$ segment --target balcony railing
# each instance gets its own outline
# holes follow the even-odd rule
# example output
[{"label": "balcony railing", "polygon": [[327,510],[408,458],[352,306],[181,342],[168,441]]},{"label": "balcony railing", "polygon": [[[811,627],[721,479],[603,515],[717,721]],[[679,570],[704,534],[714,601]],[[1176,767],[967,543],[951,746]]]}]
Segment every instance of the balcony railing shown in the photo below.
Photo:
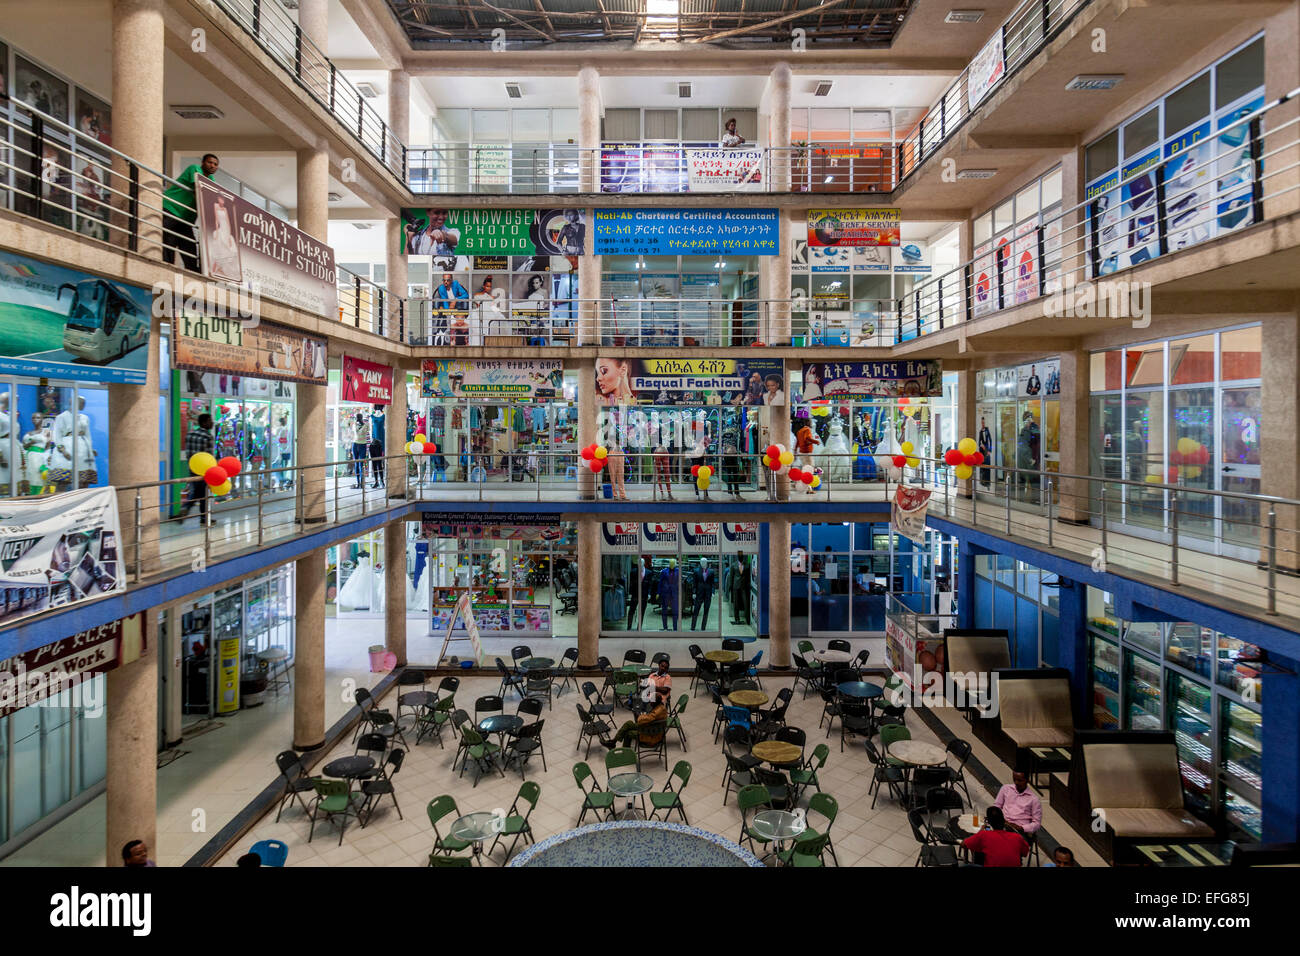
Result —
[{"label": "balcony railing", "polygon": [[247,34],[293,78],[294,82],[332,115],[364,149],[384,166],[400,181],[406,181],[406,146],[369,104],[356,86],[346,79],[329,59],[289,16],[278,0],[214,0]]}]

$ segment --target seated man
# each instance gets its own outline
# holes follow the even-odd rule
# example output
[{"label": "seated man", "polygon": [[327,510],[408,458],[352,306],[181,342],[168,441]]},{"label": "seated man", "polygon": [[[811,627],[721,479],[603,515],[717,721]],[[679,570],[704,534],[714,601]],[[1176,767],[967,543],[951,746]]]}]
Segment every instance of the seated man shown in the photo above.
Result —
[{"label": "seated man", "polygon": [[1014,771],[1012,784],[1002,785],[993,804],[1002,811],[1008,828],[1022,835],[1026,840],[1031,842],[1036,839],[1036,833],[1041,828],[1042,816],[1041,800],[1033,790],[1028,787],[1028,775],[1021,771]]},{"label": "seated man", "polygon": [[1006,822],[1001,809],[994,806],[987,810],[986,817],[990,828],[982,831],[963,840],[961,845],[971,851],[983,854],[983,867],[1019,867],[1022,859],[1030,853],[1029,845],[1019,833],[1006,829]]},{"label": "seated man", "polygon": [[656,728],[653,732],[640,729],[656,722],[666,721],[667,715],[663,694],[656,691],[654,705],[632,720],[628,720],[615,734],[613,739],[603,736],[599,738],[607,749],[628,745],[634,736],[639,737],[640,743],[649,746],[656,746],[663,740],[664,728]]},{"label": "seated man", "polygon": [[1063,846],[1059,846],[1053,851],[1052,860],[1043,863],[1043,867],[1071,868],[1078,867],[1073,852],[1068,848]]},{"label": "seated man", "polygon": [[667,700],[671,700],[672,680],[669,671],[669,662],[662,658],[657,665],[657,669],[648,676],[648,685],[656,690]]}]

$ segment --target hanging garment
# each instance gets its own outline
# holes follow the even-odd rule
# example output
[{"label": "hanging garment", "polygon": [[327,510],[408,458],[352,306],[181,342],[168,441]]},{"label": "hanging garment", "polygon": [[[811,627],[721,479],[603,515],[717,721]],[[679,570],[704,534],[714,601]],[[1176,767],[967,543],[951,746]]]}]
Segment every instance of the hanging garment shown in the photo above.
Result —
[{"label": "hanging garment", "polygon": [[616,584],[607,590],[604,597],[603,618],[607,621],[622,621],[626,614],[626,593],[621,584]]}]

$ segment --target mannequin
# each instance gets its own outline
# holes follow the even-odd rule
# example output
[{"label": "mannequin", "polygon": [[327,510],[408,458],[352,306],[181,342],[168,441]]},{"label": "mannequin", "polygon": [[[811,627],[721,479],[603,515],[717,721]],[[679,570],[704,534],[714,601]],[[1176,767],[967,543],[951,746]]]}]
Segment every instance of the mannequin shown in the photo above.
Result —
[{"label": "mannequin", "polygon": [[677,630],[677,622],[678,574],[676,558],[670,558],[668,566],[661,570],[659,578],[659,590],[662,630]]},{"label": "mannequin", "polygon": [[825,469],[830,481],[850,481],[852,469],[849,456],[851,451],[839,418],[835,418],[831,423],[827,440],[824,446]]}]

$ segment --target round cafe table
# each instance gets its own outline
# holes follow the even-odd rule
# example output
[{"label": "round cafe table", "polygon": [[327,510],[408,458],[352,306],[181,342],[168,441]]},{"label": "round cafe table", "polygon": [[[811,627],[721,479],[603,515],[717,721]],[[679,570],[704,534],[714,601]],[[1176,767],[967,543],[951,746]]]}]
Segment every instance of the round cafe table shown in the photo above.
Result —
[{"label": "round cafe table", "polygon": [[554,660],[546,657],[531,657],[519,661],[517,667],[521,670],[527,671],[540,670],[544,670],[554,666]]},{"label": "round cafe table", "polygon": [[861,681],[855,682],[846,682],[836,685],[838,692],[844,696],[860,700],[867,700],[882,696],[884,688],[873,683]]},{"label": "round cafe table", "polygon": [[775,844],[774,853],[779,858],[784,849],[785,842],[796,837],[806,829],[806,821],[803,815],[781,810],[765,810],[757,813],[750,822],[749,829],[757,835],[769,839]]},{"label": "round cafe table", "polygon": [[976,825],[977,816],[972,813],[951,816],[949,822],[949,831],[955,837],[963,839],[973,835],[981,829],[985,822],[984,818],[979,818],[980,824]]},{"label": "round cafe table", "polygon": [[704,658],[718,664],[730,663],[739,660],[740,656],[739,652],[731,650],[710,650],[703,654]]},{"label": "round cafe table", "polygon": [[619,819],[625,819],[630,815],[636,813],[635,802],[636,798],[643,795],[653,787],[653,780],[646,774],[636,771],[613,774],[608,779],[608,789],[615,794],[627,798],[627,809],[619,815]]},{"label": "round cafe table", "polygon": [[851,651],[834,650],[828,649],[826,650],[814,651],[813,658],[818,661],[824,663],[846,663],[853,659],[853,655]]},{"label": "round cafe table", "polygon": [[738,690],[730,692],[727,696],[728,701],[733,705],[753,710],[761,707],[769,702],[769,698],[766,693],[756,690]]},{"label": "round cafe table", "polygon": [[888,749],[888,755],[896,758],[903,763],[913,766],[927,767],[940,765],[946,762],[947,752],[943,747],[928,742],[913,740],[900,740],[891,744]]},{"label": "round cafe table", "polygon": [[480,811],[466,814],[456,819],[451,826],[450,833],[453,838],[472,844],[473,859],[482,866],[482,845],[483,841],[499,832],[498,818],[493,812]]},{"label": "round cafe table", "polygon": [[325,776],[344,779],[352,779],[362,776],[375,767],[375,761],[373,757],[362,755],[340,757],[323,766],[323,772]]},{"label": "round cafe table", "polygon": [[789,766],[801,762],[803,751],[797,744],[781,741],[769,740],[754,744],[750,751],[753,756],[776,767]]}]

